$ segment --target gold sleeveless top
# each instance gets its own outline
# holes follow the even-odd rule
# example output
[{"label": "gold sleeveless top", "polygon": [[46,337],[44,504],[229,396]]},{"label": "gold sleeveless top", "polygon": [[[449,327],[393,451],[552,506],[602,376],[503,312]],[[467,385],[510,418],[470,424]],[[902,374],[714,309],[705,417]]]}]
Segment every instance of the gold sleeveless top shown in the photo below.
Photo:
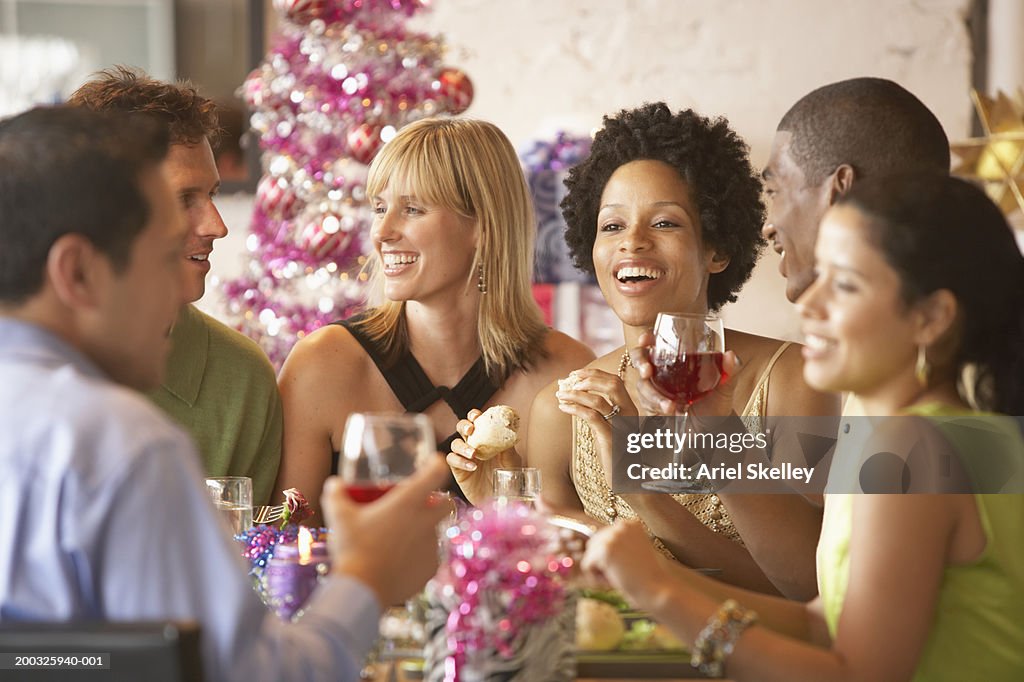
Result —
[{"label": "gold sleeveless top", "polygon": [[[629,504],[611,490],[607,483],[605,473],[595,447],[592,430],[584,420],[573,417],[573,447],[571,469],[573,484],[588,516],[608,525],[618,519],[638,519],[643,522]],[[678,503],[694,515],[702,524],[736,542],[743,544],[725,507],[716,494],[681,494],[672,496]],[[755,386],[741,416],[755,418],[754,429],[759,430],[761,421],[765,416],[770,375],[777,360],[792,344],[787,342],[781,345],[769,360]],[[671,557],[671,554],[657,538],[652,538],[659,550]]]}]

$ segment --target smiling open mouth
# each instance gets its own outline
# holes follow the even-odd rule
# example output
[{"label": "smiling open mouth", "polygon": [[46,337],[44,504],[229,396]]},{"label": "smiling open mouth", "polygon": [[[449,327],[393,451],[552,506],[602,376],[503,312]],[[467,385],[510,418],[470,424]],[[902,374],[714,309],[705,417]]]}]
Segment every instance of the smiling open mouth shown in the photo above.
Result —
[{"label": "smiling open mouth", "polygon": [[627,283],[631,283],[656,280],[662,276],[662,271],[646,267],[640,267],[629,266],[620,269],[615,276],[620,282]]},{"label": "smiling open mouth", "polygon": [[389,254],[382,254],[382,259],[385,266],[390,266],[406,264],[410,264],[418,261],[419,255],[399,254]]}]

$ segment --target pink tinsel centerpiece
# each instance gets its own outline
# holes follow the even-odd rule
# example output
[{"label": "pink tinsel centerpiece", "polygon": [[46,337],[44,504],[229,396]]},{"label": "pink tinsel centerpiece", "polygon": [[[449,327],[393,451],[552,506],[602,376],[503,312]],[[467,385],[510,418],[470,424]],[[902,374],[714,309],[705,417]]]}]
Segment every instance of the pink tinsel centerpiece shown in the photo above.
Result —
[{"label": "pink tinsel centerpiece", "polygon": [[450,528],[442,542],[446,559],[428,589],[448,610],[445,632],[448,656],[445,662],[445,680],[453,682],[460,679],[469,654],[493,650],[500,658],[510,659],[515,655],[521,635],[532,626],[553,620],[563,612],[566,596],[565,578],[574,566],[573,559],[559,553],[556,533],[543,516],[525,504],[496,502],[490,506],[475,509],[466,514],[458,524]]}]

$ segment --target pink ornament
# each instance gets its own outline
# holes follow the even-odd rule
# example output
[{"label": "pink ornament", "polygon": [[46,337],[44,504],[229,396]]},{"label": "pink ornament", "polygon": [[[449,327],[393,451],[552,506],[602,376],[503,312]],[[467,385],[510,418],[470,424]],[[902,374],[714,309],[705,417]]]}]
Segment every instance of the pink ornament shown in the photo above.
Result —
[{"label": "pink ornament", "polygon": [[349,156],[360,163],[368,165],[381,147],[383,143],[380,136],[383,126],[368,123],[364,123],[352,128],[347,135],[347,141],[349,149]]},{"label": "pink ornament", "polygon": [[465,73],[455,68],[444,68],[438,76],[439,90],[440,95],[449,103],[449,109],[452,114],[459,114],[467,110],[473,99],[474,89],[471,81]]},{"label": "pink ornament", "polygon": [[261,211],[267,216],[273,219],[287,219],[293,217],[296,206],[296,196],[292,188],[285,182],[271,176],[264,176],[259,183],[255,200],[257,209]]},{"label": "pink ornament", "polygon": [[263,74],[261,69],[257,68],[250,73],[246,78],[242,87],[242,96],[244,100],[249,106],[250,109],[260,109],[263,105],[267,93],[267,89],[263,79]]},{"label": "pink ornament", "polygon": [[305,25],[316,19],[325,17],[331,8],[330,0],[273,0],[274,7],[286,19],[300,25]]},{"label": "pink ornament", "polygon": [[312,220],[306,224],[298,238],[298,246],[318,261],[322,261],[334,256],[340,256],[345,250],[351,238],[351,232],[342,229],[342,223],[340,218],[334,214],[328,213]]}]

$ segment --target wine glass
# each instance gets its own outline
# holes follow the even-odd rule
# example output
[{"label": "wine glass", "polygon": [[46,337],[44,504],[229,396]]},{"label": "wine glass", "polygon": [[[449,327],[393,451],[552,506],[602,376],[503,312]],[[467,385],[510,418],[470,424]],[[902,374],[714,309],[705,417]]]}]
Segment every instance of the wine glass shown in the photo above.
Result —
[{"label": "wine glass", "polygon": [[[414,472],[419,464],[428,458],[437,456],[433,427],[428,417],[415,413],[353,413],[348,418],[344,431],[338,469],[348,494],[356,503],[370,503],[380,498],[401,480]],[[376,679],[377,667],[381,653],[382,642],[379,637],[364,659],[360,679]]]},{"label": "wine glass", "polygon": [[[716,388],[724,376],[724,329],[721,318],[712,313],[659,313],[654,327],[655,344],[650,353],[650,360],[654,368],[653,383],[660,392],[682,406],[684,446],[674,449],[672,462],[677,469],[684,464],[699,464],[700,460],[695,450],[684,445],[692,440],[690,436],[693,432],[688,418],[691,406]],[[698,480],[686,480],[682,479],[653,481],[644,484],[644,488],[663,492],[707,492],[708,488]]]},{"label": "wine glass", "polygon": [[368,503],[378,499],[401,480],[414,472],[420,462],[435,456],[436,446],[431,422],[425,415],[409,413],[352,413],[346,422],[338,470],[350,497],[358,503]]}]

